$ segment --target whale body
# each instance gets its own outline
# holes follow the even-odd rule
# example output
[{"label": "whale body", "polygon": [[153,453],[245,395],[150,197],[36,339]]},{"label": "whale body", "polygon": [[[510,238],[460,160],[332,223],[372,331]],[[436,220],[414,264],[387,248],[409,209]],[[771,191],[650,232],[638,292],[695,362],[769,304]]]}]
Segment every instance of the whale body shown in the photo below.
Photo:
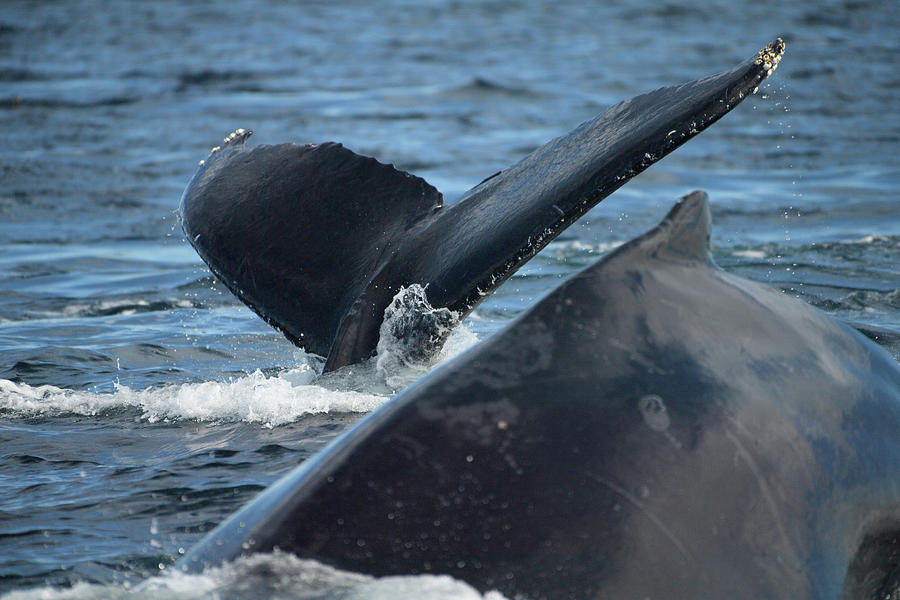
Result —
[{"label": "whale body", "polygon": [[[250,131],[237,130],[201,164],[182,195],[180,213],[187,238],[215,275],[246,304],[298,346],[326,358],[325,372],[365,360],[375,352],[386,308],[400,289],[417,283],[425,288],[429,303],[463,317],[559,233],[628,180],[719,119],[750,94],[775,69],[785,49],[780,38],[732,70],[677,86],[664,88],[627,100],[531,153],[515,165],[483,181],[450,206],[444,206],[441,194],[424,180],[348,150],[339,144],[245,146]],[[446,323],[420,319],[412,327],[431,330],[399,337],[422,340],[426,347],[410,349],[416,355],[439,349],[448,332]]]},{"label": "whale body", "polygon": [[280,480],[212,532],[177,565],[193,572],[249,553],[280,550],[337,567],[373,575],[446,573],[477,588],[530,599],[643,598],[888,598],[900,591],[900,368],[890,355],[854,330],[794,297],[718,269],[709,255],[710,211],[705,193],[696,192],[682,199],[656,229],[626,244],[567,281],[507,327],[414,384]]}]

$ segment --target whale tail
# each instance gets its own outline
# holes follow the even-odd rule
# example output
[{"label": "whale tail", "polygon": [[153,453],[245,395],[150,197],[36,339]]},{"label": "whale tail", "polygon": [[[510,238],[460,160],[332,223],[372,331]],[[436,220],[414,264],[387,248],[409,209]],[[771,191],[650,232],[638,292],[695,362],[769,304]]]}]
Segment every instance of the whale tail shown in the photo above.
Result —
[{"label": "whale tail", "polygon": [[779,39],[739,66],[716,75],[632,98],[532,152],[517,164],[480,183],[457,202],[445,207],[439,192],[424,180],[334,144],[243,147],[245,133],[212,154],[201,166],[182,195],[182,224],[189,240],[213,272],[232,292],[294,343],[326,358],[326,371],[366,359],[375,351],[384,311],[400,289],[417,283],[425,287],[430,304],[465,315],[563,230],[616,189],[724,115],[754,91],[780,61],[785,44]]}]

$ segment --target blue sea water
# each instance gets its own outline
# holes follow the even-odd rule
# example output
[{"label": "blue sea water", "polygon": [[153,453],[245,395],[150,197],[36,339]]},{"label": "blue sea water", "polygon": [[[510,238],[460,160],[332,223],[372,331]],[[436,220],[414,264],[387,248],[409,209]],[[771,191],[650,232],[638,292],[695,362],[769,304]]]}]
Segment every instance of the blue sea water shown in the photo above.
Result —
[{"label": "blue sea water", "polygon": [[0,260],[0,588],[12,597],[118,597],[142,582],[146,597],[242,597],[247,589],[294,597],[481,597],[465,585],[442,579],[376,581],[277,556],[232,565],[200,578],[146,579],[166,572],[184,551],[233,511],[419,375],[419,371],[384,373],[372,363],[319,378],[320,361],[287,343],[216,282],[182,235],[176,212],[181,192],[201,159],[237,126],[256,130],[250,143],[335,141],[426,178],[451,202],[476,183],[621,99],[730,68],[781,34],[788,53],[772,78],[724,119],[616,192],[558,238],[470,316],[451,340],[444,359],[494,332],[570,275],[659,221],[679,196],[705,188],[713,201],[713,255],[722,268],[782,289],[852,324],[900,358],[900,36],[900,12],[892,1],[654,3],[514,2],[282,2],[255,0],[205,2],[4,1],[0,13]]}]

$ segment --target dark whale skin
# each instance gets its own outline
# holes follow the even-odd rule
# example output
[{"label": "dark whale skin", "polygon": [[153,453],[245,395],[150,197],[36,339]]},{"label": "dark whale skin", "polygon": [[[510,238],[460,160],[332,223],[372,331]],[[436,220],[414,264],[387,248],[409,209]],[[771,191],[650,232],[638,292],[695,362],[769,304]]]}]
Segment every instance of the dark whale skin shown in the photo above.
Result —
[{"label": "dark whale skin", "polygon": [[468,582],[482,592],[496,588],[510,598],[728,598],[883,599],[900,590],[900,367],[885,351],[854,330],[794,297],[719,270],[709,256],[710,213],[705,193],[696,192],[682,199],[659,226],[573,277],[500,332],[414,384],[262,494],[210,534],[177,565],[190,572],[247,554],[278,549],[340,568],[373,575],[440,573]]},{"label": "dark whale skin", "polygon": [[720,118],[754,91],[780,61],[785,44],[779,39],[739,66],[716,75],[677,86],[662,88],[623,102],[529,154],[518,163],[481,183],[452,205],[444,206],[441,194],[424,180],[330,142],[314,145],[244,146],[250,132],[236,131],[203,162],[183,193],[180,211],[185,235],[214,274],[238,297],[295,344],[326,358],[325,372],[368,359],[375,351],[386,307],[401,288],[416,284],[424,286],[432,307],[447,307],[462,317],[575,220],[630,179]]}]

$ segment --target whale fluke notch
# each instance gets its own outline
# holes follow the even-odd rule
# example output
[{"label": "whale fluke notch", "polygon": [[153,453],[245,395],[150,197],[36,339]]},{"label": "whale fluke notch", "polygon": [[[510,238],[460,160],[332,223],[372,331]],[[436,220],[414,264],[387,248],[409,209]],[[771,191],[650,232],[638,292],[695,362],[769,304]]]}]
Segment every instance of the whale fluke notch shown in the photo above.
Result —
[{"label": "whale fluke notch", "polygon": [[432,306],[454,310],[462,317],[563,230],[617,188],[723,116],[746,97],[773,71],[785,49],[780,38],[739,66],[716,75],[677,86],[667,87],[627,100],[532,152],[517,164],[481,182],[456,203],[443,207],[440,193],[423,180],[333,143],[301,146],[289,144],[251,148],[231,142],[210,155],[188,184],[181,201],[182,223],[188,239],[213,272],[237,296],[296,345],[326,357],[325,371],[362,361],[374,353],[385,308],[402,286],[423,285]]}]

